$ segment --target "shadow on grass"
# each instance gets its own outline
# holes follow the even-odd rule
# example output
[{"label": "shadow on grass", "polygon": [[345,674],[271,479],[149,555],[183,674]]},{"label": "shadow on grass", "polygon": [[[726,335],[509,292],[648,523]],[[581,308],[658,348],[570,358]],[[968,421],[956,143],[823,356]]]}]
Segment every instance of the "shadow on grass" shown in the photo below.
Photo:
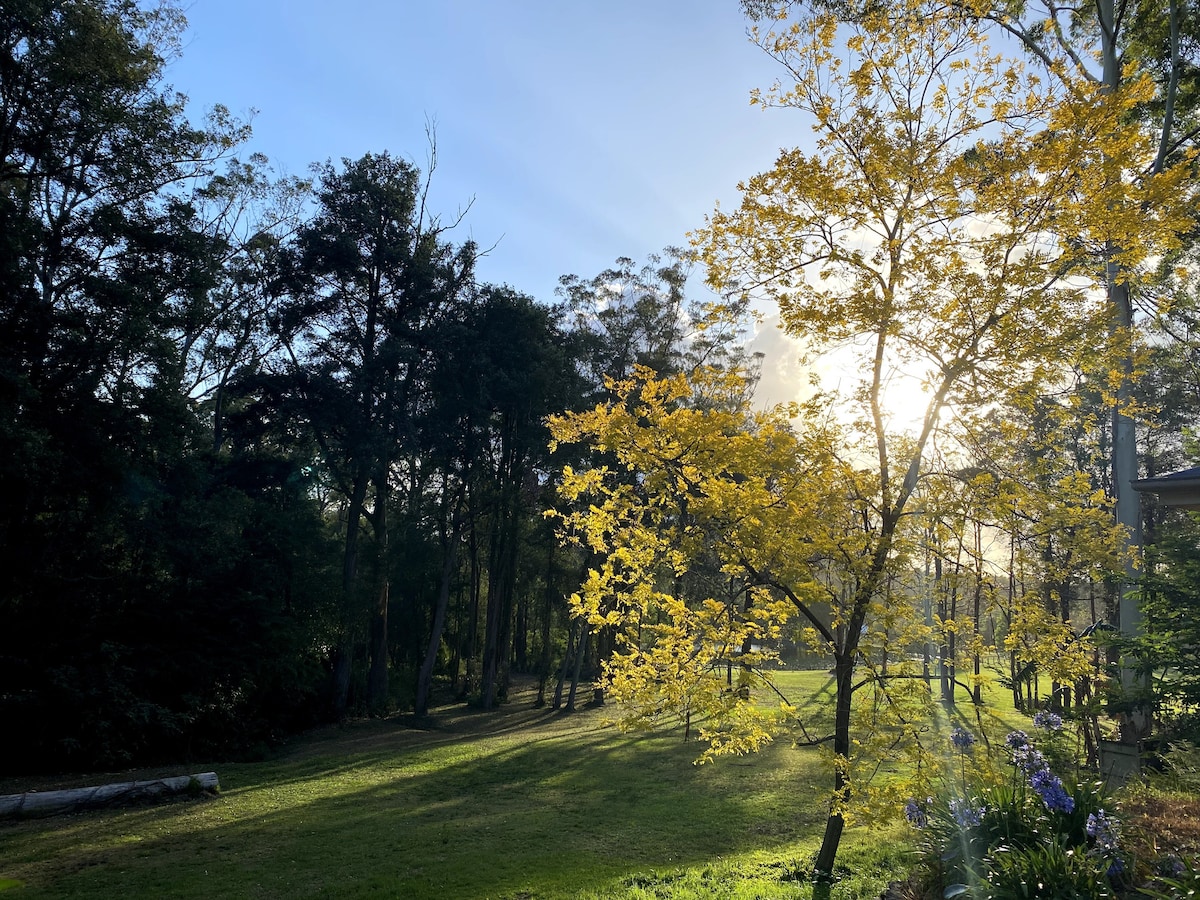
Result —
[{"label": "shadow on grass", "polygon": [[726,760],[714,766],[692,766],[700,746],[672,736],[621,735],[600,725],[595,710],[565,719],[542,711],[513,711],[460,732],[452,717],[417,735],[378,725],[317,741],[279,762],[230,768],[221,799],[166,807],[85,814],[65,820],[22,823],[0,829],[0,876],[26,881],[18,897],[335,897],[346,896],[463,897],[571,896],[580,891],[596,891],[631,871],[693,864],[808,838],[823,820],[824,770],[816,755],[776,746],[753,758]]}]

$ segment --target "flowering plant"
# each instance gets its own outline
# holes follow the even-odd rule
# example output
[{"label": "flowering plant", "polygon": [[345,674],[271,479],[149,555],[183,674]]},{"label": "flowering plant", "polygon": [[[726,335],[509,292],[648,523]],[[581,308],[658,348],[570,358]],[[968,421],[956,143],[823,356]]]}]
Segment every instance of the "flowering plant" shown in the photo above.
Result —
[{"label": "flowering plant", "polygon": [[[1025,731],[1012,731],[1005,740],[1010,776],[992,784],[979,775],[970,780],[964,763],[958,783],[949,786],[944,796],[909,800],[905,807],[906,820],[921,831],[922,856],[947,895],[994,900],[1006,897],[1057,897],[1108,898],[1121,880],[1126,863],[1121,854],[1119,821],[1104,809],[1101,785],[1088,783],[1065,784]],[[976,742],[974,736],[959,727],[950,735],[950,748],[963,762]],[[1049,714],[1035,720],[1035,726],[1052,734],[1062,728],[1061,717]]]}]

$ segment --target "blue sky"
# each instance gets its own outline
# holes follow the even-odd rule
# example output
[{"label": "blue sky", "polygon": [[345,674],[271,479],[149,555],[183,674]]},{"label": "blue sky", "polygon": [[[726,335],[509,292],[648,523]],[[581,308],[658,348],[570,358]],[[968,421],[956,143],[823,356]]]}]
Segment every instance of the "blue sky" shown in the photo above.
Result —
[{"label": "blue sky", "polygon": [[560,274],[592,277],[621,255],[639,260],[669,244],[681,244],[719,200],[728,207],[737,201],[736,183],[770,166],[781,146],[804,143],[812,132],[793,112],[749,107],[749,90],[771,84],[778,67],[748,40],[737,0],[344,0],[330,3],[311,0],[191,0],[182,56],[168,71],[169,80],[192,100],[195,114],[218,101],[244,117],[254,108],[252,149],[266,153],[284,173],[305,174],[310,163],[386,150],[426,167],[426,121],[436,124],[438,164],[431,193],[433,208],[446,220],[475,198],[457,236],[496,246],[479,267],[479,276],[550,302]]}]

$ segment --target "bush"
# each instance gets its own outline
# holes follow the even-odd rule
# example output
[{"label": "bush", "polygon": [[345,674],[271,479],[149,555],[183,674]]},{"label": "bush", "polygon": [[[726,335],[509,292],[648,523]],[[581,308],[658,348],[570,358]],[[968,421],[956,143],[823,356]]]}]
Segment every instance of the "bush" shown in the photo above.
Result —
[{"label": "bush", "polygon": [[[1004,898],[1110,898],[1124,882],[1125,862],[1119,848],[1119,822],[1105,811],[1102,784],[1074,780],[1068,787],[1024,731],[1013,731],[1006,740],[1010,766],[1005,779],[990,779],[965,765],[976,744],[973,735],[958,727],[951,735],[951,744],[961,758],[956,779],[940,796],[906,803],[905,818],[922,831],[921,852],[925,864],[946,897],[997,900]],[[1058,717],[1048,714],[1035,718],[1035,724],[1046,732],[1049,744],[1063,723]]]}]

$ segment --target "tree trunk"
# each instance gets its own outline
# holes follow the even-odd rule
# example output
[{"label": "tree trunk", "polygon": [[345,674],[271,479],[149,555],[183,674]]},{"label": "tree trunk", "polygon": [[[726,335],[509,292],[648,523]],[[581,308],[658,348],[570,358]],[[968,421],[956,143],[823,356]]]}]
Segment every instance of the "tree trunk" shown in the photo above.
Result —
[{"label": "tree trunk", "polygon": [[461,518],[456,508],[449,530],[448,540],[444,546],[443,565],[437,603],[435,610],[430,641],[419,673],[413,713],[418,717],[427,715],[429,697],[433,672],[445,622],[449,599],[452,578],[457,565],[460,533],[461,529]]},{"label": "tree trunk", "polygon": [[529,597],[527,592],[522,592],[516,602],[515,619],[512,631],[513,665],[516,672],[523,672],[529,671],[528,662]]},{"label": "tree trunk", "polygon": [[511,496],[505,498],[504,505],[493,541],[489,579],[481,693],[481,704],[484,709],[491,709],[495,705],[498,681],[504,664],[511,631],[512,608],[515,591],[515,572],[518,527],[515,498],[516,486],[509,486],[505,492]]},{"label": "tree trunk", "polygon": [[375,478],[375,500],[372,518],[377,554],[377,579],[376,600],[372,615],[370,633],[370,665],[367,689],[367,703],[370,714],[374,716],[385,716],[389,707],[389,654],[388,615],[390,584],[389,561],[389,536],[387,512],[387,473],[385,468]]},{"label": "tree trunk", "polygon": [[461,691],[462,696],[468,696],[474,688],[475,667],[478,659],[478,648],[480,605],[482,586],[482,575],[479,554],[477,519],[472,502],[471,506],[468,539],[470,562],[470,591],[471,595],[466,660],[466,670]]},{"label": "tree trunk", "polygon": [[355,623],[357,617],[357,565],[361,520],[368,482],[367,476],[363,473],[355,479],[348,505],[343,553],[342,592],[342,637],[334,656],[332,673],[333,689],[332,705],[335,716],[340,719],[345,717],[347,711],[353,666]]},{"label": "tree trunk", "polygon": [[536,706],[540,707],[545,705],[545,696],[546,686],[550,675],[552,658],[551,651],[551,635],[553,614],[554,592],[553,586],[554,556],[556,541],[552,538],[549,545],[544,596],[543,617],[541,631],[541,659],[538,670],[539,674],[538,694],[536,700]]},{"label": "tree trunk", "polygon": [[835,655],[835,679],[836,683],[834,737],[835,769],[833,799],[822,842],[814,866],[818,873],[831,876],[845,823],[844,819],[837,807],[849,799],[849,784],[843,761],[849,757],[851,745],[850,732],[854,666],[854,651]]},{"label": "tree trunk", "polygon": [[220,791],[217,773],[207,772],[197,774],[52,791],[36,792],[0,796],[0,819],[45,816],[88,809],[104,808],[161,799],[190,793],[215,792]]},{"label": "tree trunk", "polygon": [[[941,700],[946,707],[954,706],[954,690],[952,669],[953,639],[954,632],[952,630],[948,636],[944,636],[939,643],[939,675]],[[938,598],[938,615],[942,622],[946,622],[953,617],[948,600],[948,596],[951,589],[947,587],[943,567],[943,562],[940,553],[934,558],[934,589]]]},{"label": "tree trunk", "polygon": [[[1126,547],[1133,553],[1140,551],[1142,545],[1140,499],[1132,486],[1138,475],[1135,422],[1126,412],[1132,397],[1132,350],[1123,354],[1113,412],[1112,472],[1117,524],[1125,527],[1127,535]],[[1115,93],[1121,88],[1123,74],[1118,40],[1121,14],[1113,0],[1098,0],[1095,9],[1100,27],[1104,90]],[[1126,743],[1136,743],[1148,734],[1151,726],[1149,711],[1140,696],[1148,687],[1148,676],[1139,674],[1137,660],[1122,660],[1121,683],[1123,690],[1136,700],[1130,712],[1119,715],[1120,739]],[[1129,334],[1133,325],[1133,308],[1127,268],[1116,259],[1121,247],[1105,247],[1107,292],[1111,308],[1111,328],[1114,334]],[[1136,562],[1132,560],[1126,563],[1125,575],[1119,589],[1119,627],[1123,638],[1136,638],[1141,630],[1142,615],[1136,588],[1137,577]],[[1164,139],[1155,168],[1163,166],[1167,144]],[[1169,131],[1172,123],[1164,120],[1164,131]]]},{"label": "tree trunk", "polygon": [[576,695],[582,667],[583,660],[587,650],[591,629],[591,623],[585,620],[583,624],[581,634],[577,643],[572,675],[572,679],[568,697],[565,707],[567,712],[574,712]]},{"label": "tree trunk", "polygon": [[579,625],[574,619],[569,625],[567,643],[562,663],[560,667],[551,709],[556,710],[561,709],[563,691],[567,673],[573,659],[573,651]]},{"label": "tree trunk", "polygon": [[463,641],[463,619],[464,593],[463,586],[460,580],[456,598],[453,631],[454,639],[452,643],[453,648],[449,670],[451,684],[457,694],[459,688],[459,681],[461,669]]},{"label": "tree trunk", "polygon": [[[495,701],[495,684],[498,667],[498,659],[501,652],[499,648],[502,616],[508,612],[504,608],[504,582],[507,574],[503,571],[504,554],[498,552],[496,544],[504,540],[503,536],[493,535],[493,550],[491,554],[485,621],[485,631],[481,678],[481,706],[485,709],[493,708]],[[497,523],[497,529],[503,529],[503,523]]]},{"label": "tree trunk", "polygon": [[[972,692],[972,699],[977,706],[982,705],[982,655],[978,648],[981,645],[977,642],[975,651],[973,655],[973,673],[975,677]],[[977,637],[981,634],[982,628],[981,616],[982,612],[982,601],[983,587],[982,572],[977,570],[974,597],[973,617],[975,633]]]}]

